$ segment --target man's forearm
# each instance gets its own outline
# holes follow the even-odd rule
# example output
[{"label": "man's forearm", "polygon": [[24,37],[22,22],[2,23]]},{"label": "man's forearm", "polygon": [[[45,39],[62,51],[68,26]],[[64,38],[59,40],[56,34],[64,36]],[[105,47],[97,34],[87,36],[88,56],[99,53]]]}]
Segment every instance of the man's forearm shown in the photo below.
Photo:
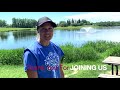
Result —
[{"label": "man's forearm", "polygon": [[64,73],[62,69],[61,74],[61,78],[64,78]]}]

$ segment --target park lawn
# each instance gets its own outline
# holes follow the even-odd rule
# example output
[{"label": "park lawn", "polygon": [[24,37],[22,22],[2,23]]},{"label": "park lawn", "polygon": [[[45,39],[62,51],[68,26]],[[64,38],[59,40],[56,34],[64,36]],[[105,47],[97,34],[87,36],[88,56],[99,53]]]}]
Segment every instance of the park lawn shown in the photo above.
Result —
[{"label": "park lawn", "polygon": [[[92,61],[93,62],[89,61],[79,61],[81,62],[72,63],[68,63],[70,64],[66,63],[62,64],[63,69],[65,76],[65,78],[97,78],[99,74],[104,73],[109,73],[109,74],[111,73],[111,69],[110,65],[104,64],[103,64],[99,61],[94,62]],[[27,78],[27,76],[25,72],[24,73],[24,69],[23,65],[0,65],[0,78]],[[77,70],[77,71],[78,72],[74,73],[76,71],[71,70],[68,69],[68,70],[64,67],[71,67],[73,64],[73,66],[76,65],[97,65],[95,66],[100,65],[107,65],[107,70],[97,70],[99,69],[93,70]]]},{"label": "park lawn", "polygon": [[27,76],[25,72],[24,73],[24,69],[23,65],[0,65],[0,78],[26,78]]},{"label": "park lawn", "polygon": [[[76,69],[76,71],[74,70],[75,71],[71,70],[64,70],[66,78],[97,78],[99,74],[104,73],[106,73],[108,71],[109,72],[110,71],[110,67],[106,64],[104,64],[100,61],[81,61],[79,62],[67,64],[63,64],[66,66],[73,66],[71,65],[76,66],[74,65],[79,66],[80,65],[81,66],[85,66],[83,65],[88,66],[86,65],[90,66],[94,66],[92,65],[96,66],[96,70],[94,67],[94,70],[90,69],[92,70],[88,69],[83,69],[85,70],[81,69]],[[98,67],[104,66],[102,65],[106,65],[107,69],[108,70],[99,70]],[[73,73],[75,74],[72,74]]]}]

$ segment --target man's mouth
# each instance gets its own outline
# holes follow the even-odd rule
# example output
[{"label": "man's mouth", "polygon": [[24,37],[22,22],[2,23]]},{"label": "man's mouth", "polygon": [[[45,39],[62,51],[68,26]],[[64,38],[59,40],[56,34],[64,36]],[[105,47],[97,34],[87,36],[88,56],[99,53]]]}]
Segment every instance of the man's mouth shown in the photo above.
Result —
[{"label": "man's mouth", "polygon": [[51,36],[49,35],[45,35],[46,38],[49,38]]}]

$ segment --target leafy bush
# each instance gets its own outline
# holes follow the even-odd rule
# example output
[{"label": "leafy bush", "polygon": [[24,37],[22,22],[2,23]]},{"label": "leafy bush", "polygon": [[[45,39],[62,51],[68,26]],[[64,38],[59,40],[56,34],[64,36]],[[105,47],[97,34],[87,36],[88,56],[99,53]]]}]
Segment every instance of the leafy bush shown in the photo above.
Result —
[{"label": "leafy bush", "polygon": [[63,60],[63,62],[69,63],[74,62],[76,62],[80,60],[96,60],[100,58],[100,55],[93,49],[95,48],[89,47],[85,47],[83,48],[79,47],[75,47],[71,45],[67,45],[66,47],[64,46],[65,47],[61,46],[61,47],[64,52],[65,56]]},{"label": "leafy bush", "polygon": [[[84,47],[86,48],[81,48],[80,51],[78,48],[77,51],[79,50],[79,53],[78,52],[75,53],[79,54],[79,57],[81,60],[96,60],[100,58],[100,56],[95,50],[93,47]],[[77,56],[78,56],[78,55],[77,54]]]},{"label": "leafy bush", "polygon": [[[83,46],[81,47],[76,47],[70,43],[67,44],[59,47],[63,48],[62,49],[65,55],[63,60],[61,61],[65,63],[77,62],[81,60],[88,60],[92,61],[94,60],[98,60],[105,57],[110,56],[120,56],[120,43],[116,43],[103,41],[98,41],[96,42],[89,42]],[[0,50],[0,64],[4,64],[2,65],[6,64],[11,65],[13,64],[14,65],[23,64],[23,50],[25,49],[14,49],[10,50]]]},{"label": "leafy bush", "polygon": [[116,47],[112,48],[110,56],[119,56],[120,58],[120,46],[118,47]]},{"label": "leafy bush", "polygon": [[9,65],[16,65],[24,63],[23,62],[23,49],[14,49],[10,50],[0,50],[0,63],[4,65],[6,64]]},{"label": "leafy bush", "polygon": [[99,41],[94,42],[90,41],[83,46],[84,47],[90,47],[90,46],[94,48],[97,52],[102,53],[111,48],[116,46],[117,43],[113,42],[109,42],[101,40]]}]

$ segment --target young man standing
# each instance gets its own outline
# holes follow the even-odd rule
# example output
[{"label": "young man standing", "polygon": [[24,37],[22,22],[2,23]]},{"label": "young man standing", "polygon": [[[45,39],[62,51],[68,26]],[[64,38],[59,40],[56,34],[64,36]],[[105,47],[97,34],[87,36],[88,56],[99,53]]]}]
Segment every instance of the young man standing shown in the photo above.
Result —
[{"label": "young man standing", "polygon": [[52,42],[50,40],[52,39],[53,35],[53,31],[54,27],[58,26],[49,18],[47,17],[43,17],[39,19],[37,23],[37,29],[38,37],[36,41],[29,47],[24,50],[24,57],[23,55],[24,61],[24,68],[27,74],[28,78],[64,78],[64,74],[61,66],[61,59],[63,58],[64,54],[60,47],[56,45]]}]

